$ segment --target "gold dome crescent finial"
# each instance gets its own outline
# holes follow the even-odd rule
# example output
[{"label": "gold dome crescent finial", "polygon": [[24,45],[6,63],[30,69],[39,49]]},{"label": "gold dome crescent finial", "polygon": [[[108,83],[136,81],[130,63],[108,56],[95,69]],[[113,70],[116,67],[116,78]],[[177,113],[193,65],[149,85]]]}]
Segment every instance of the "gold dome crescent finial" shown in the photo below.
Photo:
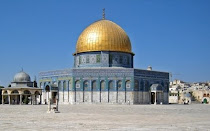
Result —
[{"label": "gold dome crescent finial", "polygon": [[105,18],[105,8],[103,8],[103,21]]}]

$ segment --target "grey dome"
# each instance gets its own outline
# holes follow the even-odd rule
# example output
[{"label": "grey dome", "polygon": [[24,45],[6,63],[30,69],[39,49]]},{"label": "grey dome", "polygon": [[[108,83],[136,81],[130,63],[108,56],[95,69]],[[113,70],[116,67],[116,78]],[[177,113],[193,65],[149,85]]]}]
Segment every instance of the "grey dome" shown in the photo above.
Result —
[{"label": "grey dome", "polygon": [[14,82],[31,82],[30,76],[26,73],[22,71],[18,73],[14,76]]}]

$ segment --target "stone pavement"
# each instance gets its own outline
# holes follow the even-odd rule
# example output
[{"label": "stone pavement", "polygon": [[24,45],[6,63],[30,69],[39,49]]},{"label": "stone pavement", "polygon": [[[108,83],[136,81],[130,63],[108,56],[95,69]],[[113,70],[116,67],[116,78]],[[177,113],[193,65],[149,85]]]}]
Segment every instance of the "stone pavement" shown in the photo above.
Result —
[{"label": "stone pavement", "polygon": [[119,131],[128,130],[161,130],[165,131],[172,130],[201,130],[203,131],[210,130],[210,105],[195,104],[189,105],[123,105],[105,105],[83,104],[78,105],[60,105],[59,110],[62,113],[52,114],[47,114],[47,105],[22,105],[24,106],[16,105],[0,105],[0,130],[4,131],[9,130],[44,130],[42,131],[49,130],[61,130],[59,131],[68,130],[121,130]]}]

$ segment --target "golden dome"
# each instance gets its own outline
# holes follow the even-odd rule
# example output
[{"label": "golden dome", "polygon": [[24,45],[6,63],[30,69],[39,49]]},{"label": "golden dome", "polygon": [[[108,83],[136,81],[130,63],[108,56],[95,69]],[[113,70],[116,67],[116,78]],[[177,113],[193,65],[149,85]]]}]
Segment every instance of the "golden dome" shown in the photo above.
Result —
[{"label": "golden dome", "polygon": [[133,54],[131,50],[131,43],[129,38],[124,30],[119,26],[113,22],[108,20],[103,20],[105,19],[95,22],[86,28],[81,34],[78,39],[76,47],[76,53],[88,52],[95,51],[116,51],[129,53]]}]

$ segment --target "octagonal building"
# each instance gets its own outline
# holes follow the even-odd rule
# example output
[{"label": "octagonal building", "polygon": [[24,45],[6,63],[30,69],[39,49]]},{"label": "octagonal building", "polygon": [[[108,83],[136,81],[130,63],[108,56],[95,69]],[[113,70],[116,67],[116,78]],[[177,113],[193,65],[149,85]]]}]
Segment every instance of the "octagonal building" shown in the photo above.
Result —
[{"label": "octagonal building", "polygon": [[76,50],[73,54],[74,60],[74,64],[73,68],[60,70],[40,72],[39,75],[39,83],[41,88],[43,89],[42,96],[43,103],[47,103],[50,98],[52,103],[55,103],[57,97],[60,104],[99,103],[103,104],[107,103],[112,104],[168,104],[169,80],[169,72],[154,71],[149,66],[147,70],[139,69],[135,69],[133,65],[134,54],[132,51],[132,46],[129,38],[125,31],[118,25],[110,20],[102,19],[91,24],[81,33],[77,41]]}]

